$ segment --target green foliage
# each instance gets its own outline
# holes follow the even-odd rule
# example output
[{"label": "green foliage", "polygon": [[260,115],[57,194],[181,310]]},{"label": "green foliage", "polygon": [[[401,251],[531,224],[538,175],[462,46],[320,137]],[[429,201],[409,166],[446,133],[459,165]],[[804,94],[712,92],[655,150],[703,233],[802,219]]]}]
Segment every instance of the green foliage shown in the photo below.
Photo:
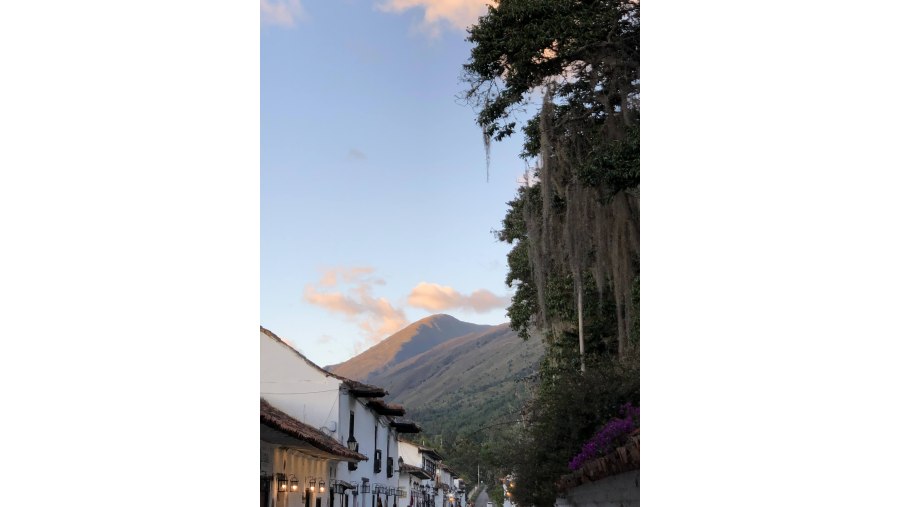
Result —
[{"label": "green foliage", "polygon": [[[477,438],[456,440],[461,454],[479,462],[484,480],[515,474],[514,501],[520,506],[551,506],[556,498],[555,483],[584,444],[603,424],[616,416],[624,403],[640,406],[639,354],[635,353],[639,340],[639,186],[640,182],[639,45],[639,4],[628,0],[500,0],[470,29],[471,57],[464,70],[469,88],[465,96],[478,110],[477,122],[487,136],[499,141],[515,131],[516,117],[538,87],[548,87],[540,114],[524,122],[522,158],[540,158],[536,173],[539,182],[520,188],[509,206],[497,238],[509,244],[507,286],[516,289],[507,312],[513,329],[525,340],[538,327],[547,348],[533,399],[525,404],[521,422],[479,434]],[[577,325],[576,286],[582,292],[586,372],[581,371]]]},{"label": "green foliage", "polygon": [[[538,310],[537,290],[533,278],[531,261],[528,254],[528,237],[524,217],[524,205],[526,200],[531,200],[534,206],[540,206],[540,182],[530,187],[520,187],[516,199],[508,203],[509,208],[503,222],[503,227],[497,234],[498,239],[514,244],[507,257],[509,270],[506,279],[507,286],[516,289],[506,312],[512,327],[520,337],[527,340]],[[583,314],[587,349],[600,352],[615,351],[616,324],[614,303],[609,291],[601,296],[591,273],[583,276]],[[563,266],[556,266],[549,274],[545,287],[548,315],[555,321],[573,323],[559,335],[573,336],[577,313],[573,275]],[[553,335],[548,337],[552,341],[564,336]],[[577,350],[577,334],[575,346]]]},{"label": "green foliage", "polygon": [[[638,79],[639,43],[639,5],[628,1],[590,0],[501,0],[470,29],[468,40],[473,43],[470,61],[463,67],[470,88],[465,96],[480,108],[478,122],[487,134],[499,140],[511,134],[517,125],[509,119],[511,113],[526,100],[529,91],[568,71],[569,79],[560,91],[560,96],[574,103],[585,105],[584,112],[600,118],[622,104],[632,82]],[[609,92],[606,101],[593,100],[599,87]],[[620,82],[606,78],[613,68]]]},{"label": "green foliage", "polygon": [[501,484],[499,482],[495,482],[489,487],[487,491],[489,496],[491,500],[495,506],[502,506],[504,501],[504,491]]},{"label": "green foliage", "polygon": [[[528,426],[518,434],[518,442],[509,448],[506,460],[516,478],[514,500],[518,505],[552,506],[556,498],[555,481],[568,472],[567,464],[580,450],[582,445],[607,421],[617,416],[620,407],[627,402],[638,405],[640,388],[639,367],[637,361],[606,358],[595,358],[590,361],[590,366],[582,376],[577,370],[577,361],[548,359],[542,371],[541,388],[533,406]],[[560,347],[557,352],[562,356],[571,355],[569,349]]]},{"label": "green foliage", "polygon": [[532,276],[530,261],[528,254],[528,239],[524,211],[525,202],[529,199],[539,203],[540,197],[539,189],[535,186],[531,187],[524,186],[519,188],[517,197],[508,203],[509,209],[503,221],[501,230],[495,233],[498,239],[514,245],[507,256],[509,269],[506,279],[507,286],[516,289],[507,312],[511,326],[521,338],[527,340],[529,336],[528,330],[533,324],[533,317],[538,304],[536,287]]}]

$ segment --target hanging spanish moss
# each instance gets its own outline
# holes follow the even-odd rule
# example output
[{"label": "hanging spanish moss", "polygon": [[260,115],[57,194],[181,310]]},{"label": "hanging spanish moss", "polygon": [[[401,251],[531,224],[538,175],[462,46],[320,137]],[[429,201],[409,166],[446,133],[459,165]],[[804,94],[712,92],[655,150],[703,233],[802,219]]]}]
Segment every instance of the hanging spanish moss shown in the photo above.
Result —
[{"label": "hanging spanish moss", "polygon": [[614,301],[617,326],[617,347],[619,355],[627,356],[633,347],[632,325],[633,319],[632,290],[639,267],[639,193],[611,188],[610,178],[596,177],[596,161],[617,150],[622,151],[622,143],[630,127],[623,114],[605,115],[605,124],[592,135],[582,135],[584,126],[577,123],[559,106],[553,103],[554,87],[547,87],[539,119],[540,149],[538,173],[540,180],[540,199],[526,198],[523,208],[523,215],[529,240],[528,251],[537,298],[537,323],[553,336],[572,331],[573,321],[548,309],[548,281],[560,267],[571,275],[576,296],[583,293],[585,279],[592,279],[601,298],[609,290]]},{"label": "hanging spanish moss", "polygon": [[483,143],[485,152],[486,170],[486,181],[489,182],[490,157],[491,143],[492,138],[490,134],[487,129],[483,129]]}]

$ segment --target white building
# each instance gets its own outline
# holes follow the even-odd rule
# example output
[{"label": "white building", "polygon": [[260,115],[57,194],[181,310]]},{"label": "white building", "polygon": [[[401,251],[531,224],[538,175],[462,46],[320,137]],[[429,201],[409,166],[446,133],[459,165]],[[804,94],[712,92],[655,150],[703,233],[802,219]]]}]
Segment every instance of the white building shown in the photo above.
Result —
[{"label": "white building", "polygon": [[366,457],[345,447],[320,431],[295,419],[261,399],[260,404],[260,445],[261,507],[322,507],[328,483],[338,462],[348,461],[356,462]]},{"label": "white building", "polygon": [[319,429],[341,445],[358,452],[366,460],[348,460],[337,462],[328,470],[326,488],[328,495],[327,502],[309,507],[399,507],[409,492],[400,486],[400,465],[398,459],[398,432],[420,432],[415,424],[395,419],[405,414],[405,410],[399,405],[385,403],[381,398],[388,393],[381,388],[365,384],[330,373],[309,360],[273,333],[261,327],[260,340],[261,378],[260,390],[264,398],[275,407],[302,422]]},{"label": "white building", "polygon": [[448,496],[442,485],[442,479],[449,481],[449,472],[444,479],[440,465],[443,458],[436,450],[408,441],[400,440],[400,455],[404,461],[404,465],[408,465],[410,486],[413,507],[443,507]]}]

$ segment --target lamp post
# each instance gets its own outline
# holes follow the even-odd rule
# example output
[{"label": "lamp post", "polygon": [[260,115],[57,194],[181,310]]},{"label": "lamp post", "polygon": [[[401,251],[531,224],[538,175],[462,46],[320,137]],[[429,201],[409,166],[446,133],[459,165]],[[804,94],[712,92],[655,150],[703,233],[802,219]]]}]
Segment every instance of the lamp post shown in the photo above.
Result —
[{"label": "lamp post", "polygon": [[[354,452],[358,452],[358,448],[359,444],[352,434],[347,441],[347,448]],[[348,470],[352,471],[357,469],[358,467],[357,463],[353,462],[348,462]]]}]

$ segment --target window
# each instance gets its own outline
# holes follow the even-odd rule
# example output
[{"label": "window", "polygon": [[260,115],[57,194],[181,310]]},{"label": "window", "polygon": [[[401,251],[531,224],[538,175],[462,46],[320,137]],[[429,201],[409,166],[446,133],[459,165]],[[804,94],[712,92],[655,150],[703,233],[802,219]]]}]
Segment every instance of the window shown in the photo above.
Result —
[{"label": "window", "polygon": [[[355,424],[355,415],[354,411],[350,411],[349,425],[349,429],[348,446],[349,447],[351,441],[355,442],[354,432]],[[358,467],[357,463],[348,462],[348,470],[352,471],[357,469]],[[357,448],[353,450],[358,450]]]},{"label": "window", "polygon": [[388,478],[393,477],[393,460],[390,454],[390,438],[391,434],[389,430],[388,432],[386,442],[387,466],[386,474]]},{"label": "window", "polygon": [[381,451],[377,450],[378,440],[378,424],[376,419],[374,437],[374,446],[376,447],[375,454],[375,458],[373,462],[373,470],[375,474],[379,473],[381,469],[381,465],[380,461],[381,457]]}]

